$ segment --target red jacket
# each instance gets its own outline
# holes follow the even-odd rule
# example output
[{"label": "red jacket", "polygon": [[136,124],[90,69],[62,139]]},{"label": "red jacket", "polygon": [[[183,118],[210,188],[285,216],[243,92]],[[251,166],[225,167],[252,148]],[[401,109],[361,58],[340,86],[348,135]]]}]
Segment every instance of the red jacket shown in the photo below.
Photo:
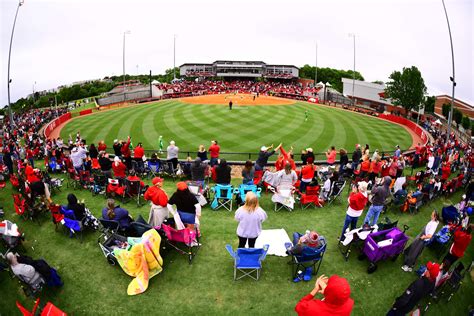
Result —
[{"label": "red jacket", "polygon": [[370,162],[368,159],[364,161],[361,164],[360,171],[369,172],[370,168]]},{"label": "red jacket", "polygon": [[350,297],[350,287],[346,279],[333,274],[329,279],[326,287],[324,291],[324,300],[315,299],[310,293],[300,300],[296,306],[295,309],[299,316],[350,316],[354,303],[354,302]]},{"label": "red jacket", "polygon": [[459,258],[462,258],[464,255],[464,253],[468,246],[472,238],[471,234],[468,234],[467,232],[460,230],[456,230],[454,234],[454,241],[450,250],[450,253]]},{"label": "red jacket", "polygon": [[98,147],[98,151],[105,151],[107,148],[106,144],[99,144]]},{"label": "red jacket", "polygon": [[129,146],[130,148],[130,138],[128,138],[127,143],[124,144],[121,149],[121,154],[122,152],[123,157],[127,158],[131,156],[131,152]]},{"label": "red jacket", "polygon": [[151,186],[146,191],[144,196],[145,200],[151,201],[153,204],[158,205],[164,207],[166,207],[168,202],[168,198],[165,192],[160,188],[156,186]]},{"label": "red jacket", "polygon": [[377,174],[379,174],[381,170],[381,163],[376,161],[372,161],[371,164],[371,172]]},{"label": "red jacket", "polygon": [[301,174],[303,179],[312,179],[314,176],[315,171],[314,170],[314,166],[310,165],[305,165],[301,170]]},{"label": "red jacket", "polygon": [[27,178],[27,181],[31,183],[38,182],[36,181],[41,181],[39,177],[36,174],[33,168],[29,165],[27,165],[25,169],[25,174]]},{"label": "red jacket", "polygon": [[112,164],[112,167],[114,174],[115,177],[125,178],[126,174],[125,175],[126,169],[126,165],[121,162],[120,161],[117,167],[114,161]]},{"label": "red jacket", "polygon": [[353,210],[358,211],[363,210],[368,201],[368,200],[367,196],[366,196],[360,192],[355,193],[353,192],[352,191],[349,197],[349,205]]},{"label": "red jacket", "polygon": [[210,157],[213,158],[217,158],[219,157],[220,147],[219,145],[213,144],[209,147]]},{"label": "red jacket", "polygon": [[144,155],[144,151],[143,147],[139,146],[137,146],[136,148],[135,146],[134,153],[134,158],[138,158],[141,159]]}]

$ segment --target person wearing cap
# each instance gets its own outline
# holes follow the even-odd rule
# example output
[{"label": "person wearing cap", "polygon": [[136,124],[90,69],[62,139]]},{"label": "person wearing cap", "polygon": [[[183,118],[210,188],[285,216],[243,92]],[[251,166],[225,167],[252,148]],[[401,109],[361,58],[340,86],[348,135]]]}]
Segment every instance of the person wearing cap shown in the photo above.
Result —
[{"label": "person wearing cap", "polygon": [[123,180],[126,176],[126,168],[125,164],[123,164],[121,160],[118,156],[114,156],[114,161],[112,165],[113,173],[114,173],[114,177],[120,180]]},{"label": "person wearing cap", "polygon": [[18,277],[24,281],[28,284],[32,286],[38,284],[42,277],[35,269],[32,265],[24,264],[18,262],[18,257],[10,251],[6,256],[6,258],[14,275]]},{"label": "person wearing cap", "polygon": [[351,165],[352,171],[356,171],[359,164],[360,160],[362,156],[361,148],[360,144],[356,144],[356,149],[353,153],[352,158],[352,167]]},{"label": "person wearing cap", "polygon": [[179,147],[176,146],[174,141],[173,140],[168,144],[170,144],[167,148],[167,160],[172,163],[173,167],[173,169],[177,170],[178,161]]},{"label": "person wearing cap", "polygon": [[115,139],[114,142],[113,146],[114,154],[117,157],[121,157],[122,154],[121,151],[122,146],[118,139]]},{"label": "person wearing cap", "polygon": [[[337,275],[333,275],[329,278],[322,274],[316,281],[315,286],[311,292],[300,300],[296,305],[295,310],[299,316],[310,316],[314,315],[323,316],[349,316],[351,313],[355,302],[350,297],[351,292],[349,282],[344,278],[340,277]],[[316,299],[315,296],[320,293],[325,297],[322,299]]]},{"label": "person wearing cap", "polygon": [[176,205],[177,210],[183,223],[188,229],[194,230],[195,224],[199,224],[199,219],[201,215],[201,206],[198,201],[195,195],[190,192],[186,183],[184,182],[177,182],[177,190],[170,198],[168,203],[171,205]]},{"label": "person wearing cap", "polygon": [[439,216],[438,212],[434,210],[431,214],[431,218],[430,222],[426,225],[421,233],[416,236],[414,240],[404,251],[404,265],[401,267],[403,271],[407,272],[411,272],[413,267],[415,264],[417,259],[421,254],[426,244],[432,237],[435,233],[439,222]]},{"label": "person wearing cap", "polygon": [[348,208],[346,212],[346,216],[340,239],[342,242],[345,238],[346,229],[350,226],[350,230],[356,229],[358,219],[361,215],[368,201],[367,188],[368,184],[364,181],[360,181],[357,186],[352,186],[352,191],[349,196],[348,200],[349,204]]},{"label": "person wearing cap", "polygon": [[387,316],[401,316],[410,313],[424,297],[428,296],[432,292],[434,288],[436,279],[440,271],[440,265],[436,263],[428,262],[426,266],[426,269],[422,276],[411,283],[401,296],[397,297],[392,307],[387,314]]},{"label": "person wearing cap", "polygon": [[281,144],[279,144],[273,151],[273,143],[272,145],[268,147],[264,146],[261,147],[260,150],[258,157],[255,163],[255,170],[257,171],[263,171],[268,161],[268,158],[274,154],[276,150],[280,150]]},{"label": "person wearing cap", "polygon": [[210,166],[212,167],[218,163],[218,160],[220,151],[220,147],[218,144],[217,140],[212,140],[211,143],[211,145],[208,150],[210,154]]},{"label": "person wearing cap", "polygon": [[[290,254],[300,254],[302,253],[304,248],[306,247],[313,248],[317,248],[321,246],[318,233],[315,231],[308,231],[308,233],[301,235],[298,239],[298,240],[297,244],[286,250]],[[296,237],[301,234],[296,233],[294,234],[299,234]],[[296,239],[295,236],[294,239]]]},{"label": "person wearing cap", "polygon": [[162,188],[163,183],[163,179],[159,177],[152,178],[152,185],[147,190],[144,195],[144,199],[151,202],[151,206],[148,221],[148,223],[154,227],[159,226],[163,223],[164,220],[168,218],[169,214],[168,205],[168,198],[166,192]]}]

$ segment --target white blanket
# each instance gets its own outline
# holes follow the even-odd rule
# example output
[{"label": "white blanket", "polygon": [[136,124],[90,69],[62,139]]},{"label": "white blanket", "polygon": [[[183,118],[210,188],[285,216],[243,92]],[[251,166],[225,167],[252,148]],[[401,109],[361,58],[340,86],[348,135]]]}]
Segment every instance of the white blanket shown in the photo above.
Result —
[{"label": "white blanket", "polygon": [[255,248],[262,248],[266,244],[270,245],[268,250],[267,255],[274,255],[284,257],[288,256],[286,253],[285,243],[292,243],[286,231],[282,228],[283,229],[275,229],[263,230],[259,236],[256,241]]}]

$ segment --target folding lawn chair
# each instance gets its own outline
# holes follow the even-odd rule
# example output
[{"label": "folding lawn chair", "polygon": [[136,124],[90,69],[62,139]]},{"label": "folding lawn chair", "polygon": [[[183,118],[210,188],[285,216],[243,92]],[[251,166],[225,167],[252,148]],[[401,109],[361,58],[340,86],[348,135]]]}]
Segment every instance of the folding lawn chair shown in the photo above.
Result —
[{"label": "folding lawn chair", "polygon": [[337,199],[339,198],[340,199],[341,198],[341,194],[344,189],[345,185],[346,185],[346,181],[342,181],[338,180],[336,181],[334,181],[331,186],[331,190],[329,194],[328,205],[329,205]]},{"label": "folding lawn chair", "polygon": [[159,229],[164,233],[165,237],[165,243],[177,251],[181,254],[188,256],[189,265],[191,264],[199,249],[201,245],[199,242],[199,233],[197,229],[193,231],[188,228],[178,230],[166,224],[162,224]]},{"label": "folding lawn chair", "polygon": [[147,162],[148,175],[151,177],[155,177],[159,175],[160,173],[160,166],[161,164],[159,160],[157,160],[153,162],[149,160]]},{"label": "folding lawn chair", "polygon": [[141,181],[133,181],[126,179],[125,180],[125,196],[131,198],[136,198],[137,206],[142,206],[140,202],[140,198],[143,194],[142,190]]},{"label": "folding lawn chair", "polygon": [[[317,275],[323,259],[326,250],[327,244],[325,238],[321,235],[318,240],[321,244],[318,248],[304,247],[303,246],[302,253],[298,254],[291,254],[291,259],[288,264],[292,265],[292,271],[293,279],[298,276],[299,271],[305,271],[307,268],[312,267],[313,275]],[[302,235],[296,232],[294,235],[293,245],[296,245]]]},{"label": "folding lawn chair", "polygon": [[236,194],[237,198],[238,204],[242,205],[245,201],[245,199],[247,192],[251,192],[255,193],[258,198],[262,195],[261,194],[262,189],[253,184],[254,185],[242,184],[239,187],[234,190],[234,194]]},{"label": "folding lawn chair", "polygon": [[107,178],[104,174],[100,173],[95,173],[94,172],[93,177],[92,194],[95,195],[106,193],[105,192],[107,184]]},{"label": "folding lawn chair", "polygon": [[35,304],[32,310],[30,311],[23,307],[20,302],[16,301],[17,308],[19,309],[23,316],[36,316],[34,315],[43,316],[66,316],[66,313],[62,311],[50,302],[47,302],[44,306],[43,308],[39,307],[40,301],[38,297],[35,302]]},{"label": "folding lawn chair", "polygon": [[285,209],[291,212],[293,211],[295,199],[294,200],[294,195],[295,189],[291,186],[281,185],[276,188],[270,187],[270,191],[274,192],[271,199],[274,204],[274,211],[277,212],[282,209]]},{"label": "folding lawn chair", "polygon": [[306,188],[306,192],[301,194],[300,199],[300,203],[301,209],[305,209],[311,206],[318,207],[320,207],[319,208],[323,206],[320,201],[319,197],[320,191],[320,186],[307,186]]},{"label": "folding lawn chair", "polygon": [[211,204],[211,208],[215,210],[216,210],[222,207],[229,211],[229,212],[232,211],[232,205],[233,195],[234,189],[232,185],[226,185],[216,184],[215,186],[210,189],[214,192],[214,198],[212,203]]},{"label": "folding lawn chair", "polygon": [[173,180],[174,182],[177,176],[176,171],[173,165],[172,161],[165,161],[161,163],[160,169],[160,173],[164,175],[166,175],[173,178]]},{"label": "folding lawn chair", "polygon": [[80,177],[76,172],[77,171],[73,168],[68,168],[67,171],[68,175],[67,188],[72,187],[75,189],[77,189],[77,187],[80,187],[81,178]]},{"label": "folding lawn chair", "polygon": [[[268,251],[269,245],[264,245],[263,248],[237,248],[235,252],[231,245],[227,243],[226,248],[227,250],[234,260],[234,281],[241,279],[247,276],[257,281],[260,276],[262,268],[262,263],[265,259]],[[238,270],[243,274],[237,278]],[[255,272],[255,276],[251,275]]]}]

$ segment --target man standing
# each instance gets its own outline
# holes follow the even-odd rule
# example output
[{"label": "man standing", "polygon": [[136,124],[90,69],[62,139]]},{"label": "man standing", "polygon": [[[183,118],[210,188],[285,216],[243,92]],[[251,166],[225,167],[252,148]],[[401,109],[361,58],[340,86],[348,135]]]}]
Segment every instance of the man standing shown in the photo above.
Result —
[{"label": "man standing", "polygon": [[383,209],[385,202],[386,198],[390,195],[390,189],[389,187],[391,183],[392,179],[388,176],[383,178],[383,183],[374,187],[371,192],[372,196],[373,196],[372,200],[372,204],[369,209],[364,221],[366,223],[370,225],[370,226],[374,226],[377,222],[380,214]]},{"label": "man standing", "polygon": [[360,160],[362,156],[361,148],[360,144],[356,144],[356,149],[353,154],[352,157],[352,171],[355,171],[357,168],[359,164]]},{"label": "man standing", "polygon": [[274,151],[272,148],[273,148],[273,143],[272,145],[268,147],[264,146],[261,147],[258,158],[255,164],[255,170],[258,171],[262,171],[265,167],[267,163],[269,157],[273,155],[274,154],[276,150],[280,149],[281,145],[281,142]]},{"label": "man standing", "polygon": [[159,137],[159,153],[162,153],[163,151],[163,146],[164,148],[163,143],[163,138],[161,134]]},{"label": "man standing", "polygon": [[219,156],[220,151],[220,147],[218,144],[217,140],[212,140],[211,143],[211,145],[208,150],[210,154],[211,159],[210,160],[210,166],[212,167],[217,164]]},{"label": "man standing", "polygon": [[172,163],[173,169],[175,170],[177,169],[178,161],[178,157],[179,149],[176,145],[175,147],[175,142],[172,140],[167,148],[167,160]]},{"label": "man standing", "polygon": [[232,106],[233,104],[231,99],[229,102],[229,110],[232,110]]},{"label": "man standing", "polygon": [[400,146],[398,144],[396,147],[396,150],[394,154],[395,157],[399,158],[401,154]]},{"label": "man standing", "polygon": [[83,170],[83,163],[87,156],[86,151],[78,142],[76,145],[71,151],[70,157],[72,161],[74,167],[77,173],[79,173],[79,171]]}]

